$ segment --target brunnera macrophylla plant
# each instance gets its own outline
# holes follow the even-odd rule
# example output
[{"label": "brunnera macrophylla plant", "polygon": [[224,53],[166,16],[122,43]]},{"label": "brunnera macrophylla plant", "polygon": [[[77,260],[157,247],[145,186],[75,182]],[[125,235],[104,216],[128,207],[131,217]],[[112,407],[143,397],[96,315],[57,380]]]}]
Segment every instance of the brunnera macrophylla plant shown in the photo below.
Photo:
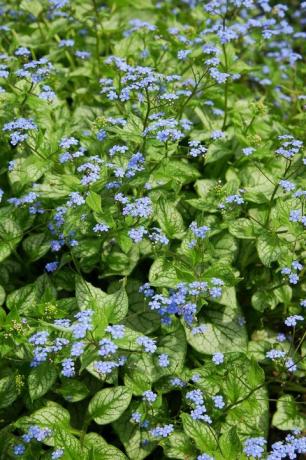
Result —
[{"label": "brunnera macrophylla plant", "polygon": [[156,459],[209,460],[299,459],[306,453],[305,392],[306,351],[305,330],[306,287],[305,272],[306,181],[304,152],[306,95],[303,91],[306,2],[262,0],[104,0],[8,0],[0,5],[0,127],[1,131],[0,212],[0,459],[51,460],[129,460]]}]

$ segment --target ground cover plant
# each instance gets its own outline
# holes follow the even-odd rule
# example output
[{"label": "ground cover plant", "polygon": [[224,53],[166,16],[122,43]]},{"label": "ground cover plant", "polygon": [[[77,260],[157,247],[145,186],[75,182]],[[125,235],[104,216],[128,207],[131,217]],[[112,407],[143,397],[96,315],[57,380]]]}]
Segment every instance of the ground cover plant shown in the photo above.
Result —
[{"label": "ground cover plant", "polygon": [[6,0],[0,4],[0,127],[1,133],[0,200],[0,459],[124,460],[161,459],[203,460],[302,459],[306,453],[305,380],[306,363],[305,318],[306,296],[305,263],[305,161],[303,150],[306,117],[305,70],[303,63],[306,16],[306,2],[261,0]]}]

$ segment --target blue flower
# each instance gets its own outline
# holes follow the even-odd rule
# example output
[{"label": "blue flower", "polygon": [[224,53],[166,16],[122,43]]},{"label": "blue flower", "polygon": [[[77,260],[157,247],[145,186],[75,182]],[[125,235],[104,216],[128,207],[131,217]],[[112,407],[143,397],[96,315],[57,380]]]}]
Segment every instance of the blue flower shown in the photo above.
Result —
[{"label": "blue flower", "polygon": [[123,325],[112,325],[114,326],[109,325],[105,330],[110,333],[113,339],[119,339],[124,337],[125,335],[125,326]]},{"label": "blue flower", "polygon": [[262,437],[253,437],[255,438],[250,438],[245,441],[243,451],[248,457],[260,458],[262,458],[264,451],[264,447],[266,443],[266,440]]},{"label": "blue flower", "polygon": [[204,401],[202,392],[200,391],[202,390],[195,389],[197,390],[192,390],[186,393],[186,399],[187,399],[191,401],[197,405],[203,405]]},{"label": "blue flower", "polygon": [[78,321],[72,325],[72,331],[73,337],[78,339],[86,337],[85,336],[87,331],[91,330],[92,329],[91,316],[93,315],[93,311],[91,310],[84,310],[75,315],[76,320]]},{"label": "blue flower", "polygon": [[94,367],[96,371],[102,374],[110,374],[114,368],[118,367],[118,363],[117,363],[113,361],[104,361],[106,362],[100,361],[98,361],[94,363]]},{"label": "blue flower", "polygon": [[109,230],[109,226],[103,223],[99,223],[97,224],[93,227],[93,231],[96,233],[103,232],[107,232]]},{"label": "blue flower", "polygon": [[155,352],[157,348],[155,342],[156,341],[145,336],[141,336],[136,339],[136,343],[143,346],[145,351],[146,352],[150,353],[154,353]]},{"label": "blue flower", "polygon": [[129,237],[131,238],[134,243],[138,243],[142,241],[143,237],[147,234],[147,230],[142,226],[134,228],[132,228],[128,233]]},{"label": "blue flower", "polygon": [[59,46],[60,48],[65,47],[73,47],[75,42],[73,39],[62,39],[61,41],[60,39]]},{"label": "blue flower", "polygon": [[102,129],[98,131],[96,135],[98,141],[99,139],[100,143],[102,141],[107,137],[107,134],[105,130]]},{"label": "blue flower", "polygon": [[45,345],[48,339],[49,335],[50,334],[46,331],[40,331],[42,332],[38,332],[30,337],[29,339],[29,343],[31,343],[35,345]]},{"label": "blue flower", "polygon": [[219,365],[223,363],[224,361],[224,357],[223,353],[218,352],[214,354],[213,353],[213,357],[212,360],[214,364]]},{"label": "blue flower", "polygon": [[135,423],[140,423],[142,415],[141,417],[141,414],[138,412],[133,412],[131,415],[131,420]]},{"label": "blue flower", "polygon": [[83,60],[90,58],[91,54],[90,52],[86,51],[76,50],[74,54],[75,54],[75,56]]},{"label": "blue flower", "polygon": [[145,217],[145,218],[149,217],[152,213],[153,212],[151,199],[147,197],[143,197],[135,200],[134,203],[129,203],[124,206],[122,213],[124,216],[129,215],[133,217]]},{"label": "blue flower", "polygon": [[158,361],[160,366],[164,368],[167,368],[169,365],[170,364],[169,359],[169,355],[164,353],[160,355],[159,354]]},{"label": "blue flower", "polygon": [[158,426],[150,430],[149,433],[152,437],[157,438],[165,438],[169,436],[174,430],[174,428],[173,424],[167,424],[169,425]]},{"label": "blue flower", "polygon": [[157,394],[150,390],[147,390],[143,392],[143,400],[151,404],[155,402],[157,398]]},{"label": "blue flower", "polygon": [[57,449],[52,452],[51,457],[52,460],[56,460],[62,457],[64,453],[64,450],[62,449]]},{"label": "blue flower", "polygon": [[222,409],[225,405],[222,395],[217,395],[212,397],[214,404],[216,408]]},{"label": "blue flower", "polygon": [[31,54],[30,50],[28,48],[24,47],[19,47],[15,52],[14,54],[17,56],[30,56]]},{"label": "blue flower", "polygon": [[53,262],[47,263],[45,266],[46,271],[49,272],[53,272],[57,270],[59,263],[55,261]]},{"label": "blue flower", "polygon": [[18,444],[13,447],[13,453],[17,456],[23,455],[25,451],[25,446],[22,444]]},{"label": "blue flower", "polygon": [[291,327],[296,326],[296,325],[298,321],[302,321],[304,320],[303,316],[299,315],[294,315],[287,317],[284,322],[288,327]]},{"label": "blue flower", "polygon": [[101,340],[100,339],[99,344],[100,346],[98,354],[101,356],[109,356],[117,352],[118,347],[115,343],[108,339],[105,338]]},{"label": "blue flower", "polygon": [[31,425],[33,426],[30,426],[27,432],[22,438],[24,442],[28,443],[33,439],[34,439],[40,442],[44,441],[44,440],[52,435],[52,433],[51,429],[47,428],[42,428],[36,425]]},{"label": "blue flower", "polygon": [[75,375],[75,371],[73,359],[68,358],[62,361],[62,375],[69,378],[74,376]]},{"label": "blue flower", "polygon": [[287,354],[283,351],[275,349],[272,349],[266,353],[266,357],[273,360],[279,359],[284,357]]},{"label": "blue flower", "polygon": [[197,455],[197,460],[215,460],[215,458],[209,455],[204,453],[205,454],[202,454],[198,456]]},{"label": "blue flower", "polygon": [[243,154],[246,156],[250,156],[255,150],[255,148],[251,147],[246,147],[242,149]]},{"label": "blue flower", "polygon": [[77,357],[81,356],[83,352],[85,347],[85,343],[81,341],[79,342],[77,342],[73,343],[71,350],[71,356],[76,357]]}]

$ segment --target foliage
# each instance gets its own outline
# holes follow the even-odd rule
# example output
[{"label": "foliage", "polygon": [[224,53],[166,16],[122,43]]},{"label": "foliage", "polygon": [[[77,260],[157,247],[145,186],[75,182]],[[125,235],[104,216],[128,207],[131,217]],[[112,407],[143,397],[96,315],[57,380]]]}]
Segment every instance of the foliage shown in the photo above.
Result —
[{"label": "foliage", "polygon": [[306,97],[303,93],[306,2],[262,0],[73,0],[8,0],[1,5],[0,96],[1,137],[0,216],[0,459],[130,460],[154,459],[225,460],[297,458],[306,453],[305,422],[305,288],[305,159],[303,155]]}]

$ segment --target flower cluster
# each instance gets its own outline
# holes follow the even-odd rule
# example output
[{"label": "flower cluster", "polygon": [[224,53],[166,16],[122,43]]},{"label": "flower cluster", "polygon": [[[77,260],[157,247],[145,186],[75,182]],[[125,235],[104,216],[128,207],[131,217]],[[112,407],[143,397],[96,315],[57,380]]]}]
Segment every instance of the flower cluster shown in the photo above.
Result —
[{"label": "flower cluster", "polygon": [[[183,318],[188,325],[192,325],[196,320],[196,316],[198,308],[196,302],[197,298],[201,298],[204,296],[209,296],[213,299],[221,298],[222,292],[223,281],[218,278],[212,278],[210,282],[203,282],[196,281],[188,284],[186,283],[182,283],[178,284],[176,289],[171,289],[168,294],[168,296],[156,293],[147,283],[140,288],[140,292],[142,292],[146,298],[149,298],[148,306],[150,310],[157,312],[161,317],[162,324],[171,324],[171,315],[177,315]],[[198,331],[194,329],[192,333],[202,332],[206,329],[202,327]],[[202,235],[202,226],[199,230]]]}]

